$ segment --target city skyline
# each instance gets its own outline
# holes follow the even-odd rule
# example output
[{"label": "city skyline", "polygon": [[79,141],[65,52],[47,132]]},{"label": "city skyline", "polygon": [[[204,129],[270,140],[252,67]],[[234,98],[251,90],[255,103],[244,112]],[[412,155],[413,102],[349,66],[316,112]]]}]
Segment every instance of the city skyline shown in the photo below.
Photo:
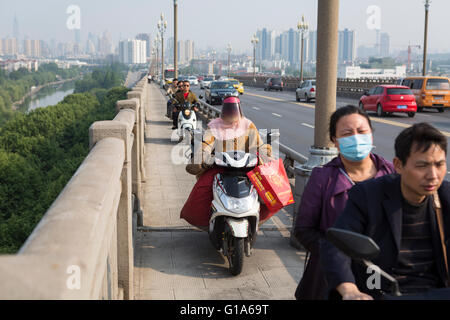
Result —
[{"label": "city skyline", "polygon": [[[143,3],[133,0],[126,2],[108,2],[107,7],[103,1],[90,2],[83,0],[78,1],[81,15],[81,28],[77,35],[66,26],[69,15],[66,9],[73,3],[69,1],[60,1],[56,4],[46,0],[34,3],[19,0],[13,3],[0,4],[0,38],[6,38],[15,34],[14,20],[17,16],[18,32],[21,40],[26,36],[30,39],[49,41],[55,39],[60,42],[75,42],[75,37],[80,37],[83,46],[90,32],[100,36],[106,29],[111,33],[113,42],[116,47],[119,41],[134,37],[141,33],[156,35],[156,24],[160,12],[165,12],[168,23],[167,35],[173,34],[173,14],[172,1],[163,2],[154,0]],[[190,0],[189,4],[183,0],[179,3],[179,38],[192,39],[199,49],[215,48],[225,51],[226,43],[231,42],[235,53],[251,52],[250,38],[256,29],[288,30],[292,28],[296,31],[296,24],[303,13],[313,29],[316,29],[317,1],[303,1],[283,0],[278,4],[279,12],[270,7],[272,2],[262,0],[258,2],[258,7],[254,8],[248,4],[232,0],[228,2],[232,8],[235,2],[240,10],[233,10],[220,4],[199,0]],[[379,32],[390,33],[391,48],[406,48],[408,44],[423,44],[423,22],[424,8],[421,0],[400,0],[393,3],[386,0],[370,1],[341,1],[339,30],[355,30],[357,37],[356,47],[363,46],[375,46]],[[450,6],[450,2],[443,0],[436,0],[430,5],[429,52],[450,52],[450,42],[441,41],[439,30],[448,29],[450,22],[444,17]],[[380,31],[368,30],[367,23],[375,14],[367,11],[373,4],[380,9]],[[217,12],[218,7],[224,13],[212,18],[207,12]],[[408,14],[401,16],[399,12],[403,12],[408,5]],[[409,26],[399,29],[399,25]],[[139,5],[141,9],[135,10]]]}]

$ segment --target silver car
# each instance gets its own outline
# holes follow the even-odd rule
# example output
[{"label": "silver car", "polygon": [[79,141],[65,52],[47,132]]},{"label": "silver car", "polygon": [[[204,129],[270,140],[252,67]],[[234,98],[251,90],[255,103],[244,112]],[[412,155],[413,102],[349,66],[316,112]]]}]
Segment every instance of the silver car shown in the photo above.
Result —
[{"label": "silver car", "polygon": [[315,101],[316,95],[316,80],[305,80],[296,90],[296,101],[299,102],[303,98],[306,102],[310,102],[313,98]]},{"label": "silver car", "polygon": [[191,86],[196,85],[200,84],[199,83],[197,77],[193,76],[189,76],[188,79],[189,82]]},{"label": "silver car", "polygon": [[200,85],[201,89],[208,89],[213,81],[215,80],[212,78],[206,77],[208,78],[204,78],[201,82],[200,80]]}]

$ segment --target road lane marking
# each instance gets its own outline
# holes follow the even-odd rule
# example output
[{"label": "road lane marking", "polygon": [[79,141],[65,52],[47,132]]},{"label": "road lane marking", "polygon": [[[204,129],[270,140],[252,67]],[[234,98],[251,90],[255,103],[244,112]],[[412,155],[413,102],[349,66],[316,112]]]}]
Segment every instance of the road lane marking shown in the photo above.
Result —
[{"label": "road lane marking", "polygon": [[255,110],[260,110],[260,108],[256,107],[251,107]]},{"label": "road lane marking", "polygon": [[271,114],[277,117],[282,118],[282,116],[281,115],[276,113],[273,113]]},{"label": "road lane marking", "polygon": [[[408,124],[399,122],[395,122],[393,121],[370,116],[371,121],[390,125],[398,127],[407,128],[408,128],[412,125]],[[297,102],[293,102],[286,100],[260,95],[254,94],[249,94],[249,95],[266,99],[280,102],[284,102],[293,104],[308,108],[315,109],[315,106]],[[439,131],[445,136],[450,138],[450,132],[449,132],[441,130]]]},{"label": "road lane marking", "polygon": [[301,123],[302,125],[310,128],[314,129],[315,127],[316,126],[305,123]]}]

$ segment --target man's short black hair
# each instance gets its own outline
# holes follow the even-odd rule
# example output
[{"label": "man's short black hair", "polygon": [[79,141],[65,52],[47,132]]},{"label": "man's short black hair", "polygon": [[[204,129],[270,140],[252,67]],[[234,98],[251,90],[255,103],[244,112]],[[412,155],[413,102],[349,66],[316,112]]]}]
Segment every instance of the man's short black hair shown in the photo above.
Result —
[{"label": "man's short black hair", "polygon": [[395,141],[395,155],[404,165],[413,151],[427,152],[433,145],[439,146],[445,153],[447,156],[447,138],[437,129],[428,123],[417,123],[401,132]]},{"label": "man's short black hair", "polygon": [[172,80],[174,81],[171,82],[173,82],[177,81],[178,83],[178,79],[176,78]]},{"label": "man's short black hair", "polygon": [[340,119],[345,116],[347,116],[353,114],[358,114],[366,118],[371,129],[373,130],[372,124],[370,119],[366,112],[357,107],[353,105],[347,105],[336,110],[332,115],[330,119],[329,130],[329,135],[331,142],[336,136],[337,124]]}]

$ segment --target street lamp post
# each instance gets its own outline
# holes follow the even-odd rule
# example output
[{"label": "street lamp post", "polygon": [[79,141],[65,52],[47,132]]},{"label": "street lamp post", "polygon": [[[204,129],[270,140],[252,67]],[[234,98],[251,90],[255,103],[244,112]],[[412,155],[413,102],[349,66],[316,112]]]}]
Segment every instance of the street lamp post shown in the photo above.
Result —
[{"label": "street lamp post", "polygon": [[252,43],[254,48],[253,53],[253,80],[256,84],[256,47],[259,41],[259,40],[256,35],[257,34],[254,34],[251,39],[251,43]]},{"label": "street lamp post", "polygon": [[228,79],[230,76],[230,67],[232,47],[231,43],[228,43],[227,47],[228,55],[228,69],[227,67],[228,73]]},{"label": "street lamp post", "polygon": [[423,76],[426,76],[427,70],[426,71],[427,65],[427,49],[428,29],[428,21],[429,9],[431,1],[429,0],[425,0],[425,22],[424,39],[424,43],[423,62],[423,67],[422,72]]},{"label": "street lamp post", "polygon": [[156,75],[159,75],[159,47],[160,37],[159,33],[158,33],[154,40],[154,46],[156,49]]},{"label": "street lamp post", "polygon": [[303,80],[303,70],[304,50],[304,34],[308,31],[309,27],[308,21],[307,23],[305,20],[304,14],[303,16],[302,14],[302,19],[298,24],[297,26],[299,31],[301,34],[301,53],[300,72],[300,85],[302,84]]},{"label": "street lamp post", "polygon": [[177,29],[178,21],[178,1],[176,0],[174,0],[174,77],[177,78],[178,78],[178,62],[177,64],[178,56],[178,33]]},{"label": "street lamp post", "polygon": [[158,29],[161,36],[161,67],[163,83],[163,87],[165,84],[164,63],[164,35],[167,28],[167,22],[168,21],[164,20],[164,14],[162,13],[161,12],[160,19],[157,24]]}]

